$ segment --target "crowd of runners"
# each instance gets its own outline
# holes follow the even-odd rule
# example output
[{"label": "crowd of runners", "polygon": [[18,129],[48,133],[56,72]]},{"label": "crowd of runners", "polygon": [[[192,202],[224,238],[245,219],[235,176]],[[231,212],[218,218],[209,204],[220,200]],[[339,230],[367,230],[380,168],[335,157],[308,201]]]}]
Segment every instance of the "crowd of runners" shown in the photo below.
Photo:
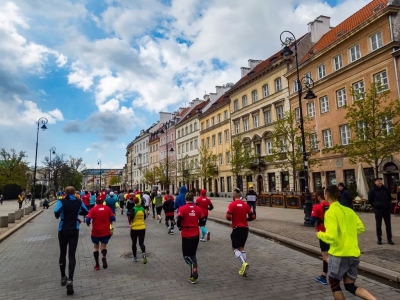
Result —
[{"label": "crowd of runners", "polygon": [[[214,208],[211,200],[207,198],[205,190],[201,190],[198,199],[192,192],[188,192],[185,186],[181,186],[176,198],[167,191],[140,192],[131,190],[119,193],[105,190],[97,192],[75,191],[74,187],[67,187],[64,192],[58,192],[58,200],[54,211],[56,218],[60,219],[58,236],[60,249],[59,263],[61,274],[61,285],[66,287],[68,296],[74,294],[73,279],[76,261],[75,254],[78,242],[80,224],[84,222],[91,227],[91,237],[93,244],[94,270],[100,270],[100,254],[103,269],[107,269],[107,245],[113,234],[113,224],[119,207],[121,216],[125,214],[129,225],[132,248],[133,261],[138,262],[137,244],[139,244],[143,264],[148,262],[145,244],[146,220],[152,213],[152,218],[160,224],[164,220],[169,234],[174,234],[175,225],[181,233],[182,243],[182,254],[185,262],[190,268],[189,282],[196,283],[199,275],[196,254],[199,242],[210,241],[211,234],[206,227],[208,212]],[[318,202],[313,208],[311,222],[316,224],[317,234],[320,243],[323,260],[322,274],[314,279],[322,284],[330,284],[334,299],[345,299],[339,283],[343,281],[345,289],[363,299],[376,299],[366,289],[355,286],[360,258],[360,250],[358,244],[358,234],[364,232],[364,225],[353,210],[339,203],[339,188],[333,185],[317,193]],[[245,278],[248,274],[249,265],[244,247],[249,234],[248,221],[256,220],[255,207],[256,194],[252,188],[243,198],[240,189],[235,189],[232,196],[233,201],[229,203],[226,215],[232,226],[231,240],[233,252],[241,267],[238,273]],[[66,261],[68,249],[68,277],[66,273]],[[84,216],[82,221],[79,216]]]}]

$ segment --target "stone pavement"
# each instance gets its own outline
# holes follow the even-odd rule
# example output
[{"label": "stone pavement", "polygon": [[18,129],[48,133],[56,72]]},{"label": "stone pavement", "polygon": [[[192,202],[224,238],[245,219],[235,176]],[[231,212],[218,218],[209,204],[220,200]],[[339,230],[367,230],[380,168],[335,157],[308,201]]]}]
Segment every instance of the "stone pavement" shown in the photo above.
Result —
[{"label": "stone pavement", "polygon": [[[396,272],[400,272],[400,217],[391,217],[394,246],[387,244],[385,233],[385,227],[383,222],[383,245],[380,246],[376,244],[375,222],[374,214],[369,212],[357,212],[365,227],[366,231],[359,236],[360,247],[362,251],[362,261],[391,270]],[[317,247],[319,247],[319,243],[315,236],[315,228],[303,227],[304,215],[303,210],[297,209],[278,208],[261,206],[257,206],[257,220],[250,223],[250,227],[252,227],[276,234]],[[232,200],[224,198],[211,198],[215,208],[209,216],[225,220],[225,215],[228,204]]]},{"label": "stone pavement", "polygon": [[[77,255],[77,267],[75,275],[75,296],[67,297],[65,288],[60,286],[60,277],[58,263],[57,221],[50,210],[46,210],[30,224],[17,232],[0,244],[0,300],[29,299],[53,300],[58,299],[175,299],[199,299],[203,300],[230,299],[332,299],[329,286],[323,286],[314,281],[314,276],[320,274],[322,261],[255,235],[250,234],[246,248],[250,265],[249,277],[243,278],[238,273],[240,266],[232,253],[229,236],[231,231],[229,227],[212,222],[208,222],[207,226],[212,233],[211,242],[200,243],[198,252],[199,274],[198,284],[193,285],[188,282],[189,268],[184,262],[181,253],[181,240],[178,230],[174,236],[168,236],[165,225],[159,225],[152,219],[147,219],[146,245],[149,262],[145,265],[140,262],[134,263],[130,258],[131,244],[128,225],[125,217],[118,214],[114,235],[110,241],[108,255],[109,269],[94,272],[93,265],[92,247],[89,228],[83,225],[81,229]],[[358,285],[366,287],[379,299],[400,299],[399,291],[370,279],[359,276]],[[347,299],[357,299],[345,291]]]}]

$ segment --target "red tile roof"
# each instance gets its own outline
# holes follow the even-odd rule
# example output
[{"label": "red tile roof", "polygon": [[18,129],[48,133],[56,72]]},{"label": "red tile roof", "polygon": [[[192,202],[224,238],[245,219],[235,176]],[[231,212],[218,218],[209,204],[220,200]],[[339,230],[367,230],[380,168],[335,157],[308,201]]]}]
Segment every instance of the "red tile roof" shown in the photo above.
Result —
[{"label": "red tile roof", "polygon": [[382,9],[386,7],[388,0],[373,0],[368,4],[348,18],[325,34],[321,38],[309,51],[302,59],[300,63],[302,63],[309,59],[311,56],[321,51],[333,43],[341,37],[355,28],[373,16]]},{"label": "red tile roof", "polygon": [[228,103],[230,100],[229,94],[226,92],[221,96],[204,112],[203,111],[203,116],[207,116],[208,115],[214,111],[220,108],[220,106],[225,100]]},{"label": "red tile roof", "polygon": [[176,115],[178,116],[183,116],[189,109],[189,107],[185,108],[181,111],[181,112]]},{"label": "red tile roof", "polygon": [[192,109],[191,109],[189,113],[187,113],[185,117],[181,119],[181,121],[177,124],[179,125],[183,123],[185,123],[186,120],[189,119],[195,115],[197,110],[200,110],[205,107],[205,105],[209,103],[210,100],[206,100],[208,101],[204,101],[199,104]]}]

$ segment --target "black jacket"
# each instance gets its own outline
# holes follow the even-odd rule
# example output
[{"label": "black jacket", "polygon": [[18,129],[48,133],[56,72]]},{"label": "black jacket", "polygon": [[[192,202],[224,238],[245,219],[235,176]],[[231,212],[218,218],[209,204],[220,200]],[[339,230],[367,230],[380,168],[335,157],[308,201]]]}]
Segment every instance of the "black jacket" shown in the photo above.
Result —
[{"label": "black jacket", "polygon": [[349,191],[345,187],[339,194],[339,201],[341,205],[352,208],[352,200],[353,200],[351,195]]},{"label": "black jacket", "polygon": [[166,212],[164,213],[169,213],[174,212],[175,208],[174,210],[174,201],[170,199],[168,200],[166,200],[163,205],[163,210]]},{"label": "black jacket", "polygon": [[375,185],[373,188],[371,188],[368,194],[368,200],[369,204],[375,208],[380,209],[385,208],[389,208],[391,205],[391,195],[389,190],[384,186],[379,187]]}]

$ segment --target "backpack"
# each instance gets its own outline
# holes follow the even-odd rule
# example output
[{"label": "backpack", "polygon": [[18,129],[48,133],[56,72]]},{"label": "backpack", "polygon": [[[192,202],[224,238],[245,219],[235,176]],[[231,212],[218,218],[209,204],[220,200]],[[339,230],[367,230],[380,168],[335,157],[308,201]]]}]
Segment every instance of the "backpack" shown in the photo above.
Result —
[{"label": "backpack", "polygon": [[[324,217],[325,215],[325,214],[329,208],[329,205],[323,205],[322,203],[318,203],[322,206],[324,213]],[[324,218],[321,220],[316,221],[319,223],[317,224],[323,224],[324,222]]]}]

